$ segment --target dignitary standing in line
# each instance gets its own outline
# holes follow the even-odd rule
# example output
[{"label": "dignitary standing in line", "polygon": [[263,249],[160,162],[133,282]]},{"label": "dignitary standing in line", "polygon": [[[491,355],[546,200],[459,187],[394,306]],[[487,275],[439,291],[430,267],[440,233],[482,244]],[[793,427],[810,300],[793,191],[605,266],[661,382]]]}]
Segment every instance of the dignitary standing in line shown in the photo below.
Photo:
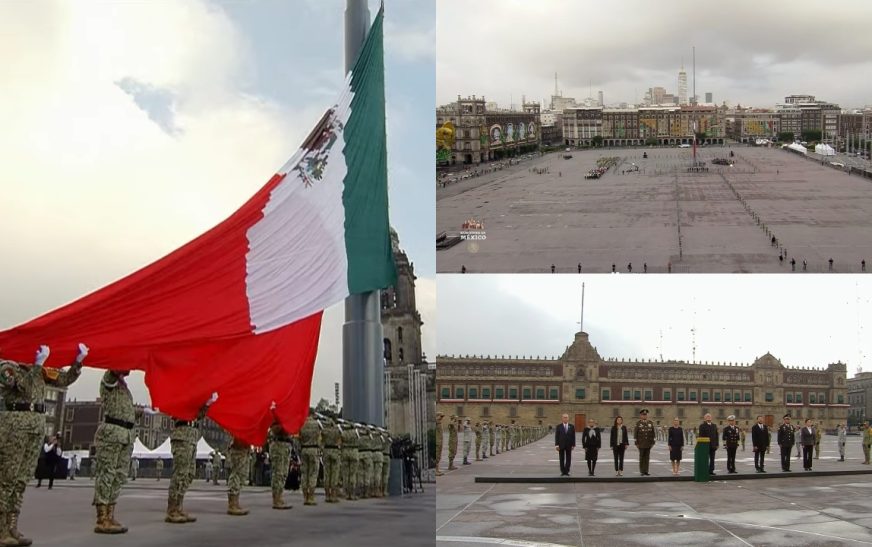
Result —
[{"label": "dignitary standing in line", "polygon": [[610,446],[613,452],[616,476],[622,476],[625,450],[628,445],[628,430],[623,424],[623,417],[617,416],[611,429],[610,436]]},{"label": "dignitary standing in line", "polygon": [[723,429],[723,439],[727,454],[727,469],[729,474],[737,473],[735,463],[736,455],[740,440],[740,433],[738,428],[736,425],[736,419],[734,415],[730,415],[728,418],[728,426]]},{"label": "dignitary standing in line", "polygon": [[790,422],[791,418],[789,414],[783,416],[783,423],[779,427],[777,435],[777,443],[780,447],[782,471],[786,472],[790,472],[790,459],[791,453],[795,440],[795,434],[794,429]]},{"label": "dignitary standing in line", "polygon": [[711,413],[704,414],[704,421],[699,427],[699,437],[707,437],[709,440],[709,471],[710,475],[716,475],[715,470],[715,457],[719,442],[718,430],[716,424],[713,425]]},{"label": "dignitary standing in line", "polygon": [[585,451],[585,458],[587,462],[589,476],[594,476],[598,455],[598,451],[601,447],[601,428],[598,428],[596,420],[592,419],[589,422],[582,435],[582,445]]},{"label": "dignitary standing in line", "polygon": [[683,430],[680,426],[679,418],[674,418],[671,426],[668,431],[667,442],[668,444],[673,475],[679,475],[685,436]]},{"label": "dignitary standing in line", "polygon": [[755,468],[758,473],[765,473],[764,463],[765,455],[769,448],[770,442],[770,433],[768,427],[764,422],[762,415],[757,415],[757,422],[752,428],[751,432],[752,436],[752,442],[755,460]]},{"label": "dignitary standing in line", "polygon": [[655,426],[648,418],[648,410],[643,408],[640,412],[640,419],[635,426],[634,435],[634,441],[636,446],[639,450],[639,458],[640,474],[643,476],[648,476],[650,456],[650,452],[655,443]]},{"label": "dignitary standing in line", "polygon": [[815,445],[815,428],[813,426],[813,422],[810,418],[806,418],[805,424],[800,433],[800,441],[802,446],[803,456],[803,466],[805,471],[811,471],[812,467],[813,453]]},{"label": "dignitary standing in line", "polygon": [[569,414],[562,414],[562,423],[555,428],[555,447],[559,454],[559,459],[561,476],[570,476],[570,471],[572,450],[576,447],[576,442],[574,425],[568,423]]}]

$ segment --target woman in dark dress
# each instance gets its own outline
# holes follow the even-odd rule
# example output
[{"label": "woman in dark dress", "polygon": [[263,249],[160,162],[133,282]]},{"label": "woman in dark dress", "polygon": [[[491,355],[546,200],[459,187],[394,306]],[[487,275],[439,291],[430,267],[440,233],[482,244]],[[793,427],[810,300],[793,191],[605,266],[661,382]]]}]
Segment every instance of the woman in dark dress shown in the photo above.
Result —
[{"label": "woman in dark dress", "polygon": [[677,476],[680,472],[680,463],[682,455],[682,449],[684,445],[684,433],[682,428],[680,427],[678,418],[674,418],[672,426],[668,429],[668,443],[670,454],[670,458],[672,465],[672,474]]},{"label": "woman in dark dress", "polygon": [[598,427],[596,420],[591,419],[588,425],[585,429],[582,436],[582,445],[585,451],[585,457],[589,472],[589,476],[594,476],[597,459],[598,455],[598,451],[601,446],[601,433],[602,429]]},{"label": "woman in dark dress", "polygon": [[627,428],[623,424],[623,417],[617,416],[611,429],[610,440],[610,446],[613,451],[616,476],[622,476],[623,470],[624,454],[625,450],[629,443]]}]

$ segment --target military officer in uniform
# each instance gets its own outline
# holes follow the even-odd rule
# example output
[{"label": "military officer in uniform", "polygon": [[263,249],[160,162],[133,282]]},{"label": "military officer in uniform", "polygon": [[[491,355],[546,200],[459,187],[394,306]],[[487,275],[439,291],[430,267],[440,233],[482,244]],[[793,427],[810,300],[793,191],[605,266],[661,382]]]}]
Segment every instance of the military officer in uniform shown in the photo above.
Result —
[{"label": "military officer in uniform", "polygon": [[736,455],[740,440],[740,433],[738,428],[736,425],[736,419],[734,415],[730,415],[728,418],[728,425],[724,428],[722,436],[727,453],[727,469],[729,474],[737,473],[735,463]]},{"label": "military officer in uniform", "polygon": [[489,425],[488,421],[482,421],[482,459],[488,459],[488,448],[490,436]]},{"label": "military officer in uniform", "polygon": [[322,431],[324,476],[325,500],[328,503],[339,503],[338,491],[340,464],[340,449],[342,432],[340,426],[328,418],[324,421],[324,427]]},{"label": "military officer in uniform", "polygon": [[463,465],[470,465],[469,458],[469,454],[471,449],[472,437],[472,429],[468,418],[463,421]]},{"label": "military officer in uniform", "polygon": [[769,448],[770,442],[770,433],[766,424],[764,423],[762,415],[757,415],[757,422],[752,428],[751,432],[753,449],[755,457],[755,467],[758,472],[765,472],[764,463],[765,455]]},{"label": "military officer in uniform", "polygon": [[383,458],[382,467],[382,497],[387,496],[388,494],[388,488],[390,472],[390,463],[392,439],[386,430],[382,429],[382,437],[383,441],[382,448],[382,454]]},{"label": "military officer in uniform", "polygon": [[128,529],[114,519],[114,509],[123,484],[126,482],[126,471],[129,465],[133,449],[135,418],[135,412],[132,395],[125,381],[128,371],[119,371],[107,370],[104,374],[99,388],[103,419],[103,423],[99,425],[95,435],[96,457],[95,489],[93,503],[96,507],[97,517],[95,532],[108,534],[125,533]]},{"label": "military officer in uniform", "polygon": [[496,428],[495,424],[490,424],[489,431],[489,448],[490,456],[495,456],[495,436]]},{"label": "military officer in uniform", "polygon": [[710,413],[706,413],[704,416],[704,422],[699,427],[699,437],[705,437],[709,439],[709,471],[710,475],[716,475],[715,468],[715,457],[719,443],[719,439],[717,425],[712,422],[712,417]]},{"label": "military officer in uniform", "polygon": [[457,469],[454,465],[454,460],[456,456],[458,443],[457,428],[457,416],[451,416],[449,424],[449,465],[448,469],[449,471]]},{"label": "military officer in uniform", "polygon": [[648,418],[648,410],[643,408],[640,412],[640,419],[637,423],[634,432],[635,444],[639,450],[639,462],[641,475],[645,476],[649,475],[649,467],[650,451],[655,443],[655,435],[654,424]]},{"label": "military officer in uniform", "polygon": [[372,439],[367,429],[361,424],[356,424],[360,435],[358,452],[359,452],[358,482],[359,486],[359,494],[362,499],[369,498],[370,487],[372,475],[372,460],[370,456],[372,447],[371,444]]},{"label": "military officer in uniform", "polygon": [[372,446],[371,451],[371,455],[373,462],[373,478],[371,488],[371,497],[382,497],[382,476],[383,456],[382,447],[383,441],[380,430],[374,426],[371,426]]},{"label": "military officer in uniform", "polygon": [[494,424],[495,436],[495,453],[499,455],[501,451],[502,431],[502,427],[498,424]]},{"label": "military officer in uniform", "polygon": [[823,428],[819,426],[814,428],[815,433],[814,444],[814,455],[815,453],[814,459],[819,459],[820,451],[820,446],[822,435]]},{"label": "military officer in uniform", "polygon": [[311,412],[301,428],[300,434],[301,444],[301,487],[304,498],[304,505],[316,505],[314,494],[317,482],[319,466],[319,451],[322,445],[322,439],[321,435],[322,425],[314,418],[314,411]]},{"label": "military officer in uniform", "polygon": [[50,353],[48,346],[39,346],[33,365],[0,359],[0,388],[6,411],[0,413],[0,545],[30,545],[33,541],[23,536],[17,529],[17,525],[24,493],[29,479],[33,476],[43,444],[45,432],[45,405],[46,386],[67,387],[80,377],[83,359],[88,355],[88,347],[79,343],[79,352],[73,363],[67,371],[44,368],[44,364]]},{"label": "military officer in uniform", "polygon": [[239,439],[234,438],[229,447],[228,452],[230,468],[227,485],[228,485],[228,505],[227,514],[235,516],[243,516],[248,514],[249,510],[242,508],[239,503],[239,497],[243,486],[245,482],[245,476],[248,470],[251,457],[251,450],[250,446]]},{"label": "military officer in uniform", "polygon": [[436,443],[435,454],[435,472],[436,476],[441,476],[443,473],[440,468],[440,464],[442,452],[443,438],[444,434],[442,422],[444,415],[441,413],[437,413],[436,418],[436,432],[435,439]]},{"label": "military officer in uniform", "polygon": [[214,485],[218,485],[219,478],[222,462],[221,458],[221,454],[216,450],[212,454],[212,460],[213,470],[212,477]]},{"label": "military officer in uniform", "polygon": [[483,430],[480,422],[476,422],[474,429],[475,435],[475,461],[481,461],[481,448],[482,436]]},{"label": "military officer in uniform", "polygon": [[341,448],[342,468],[343,472],[342,479],[346,500],[357,500],[356,490],[358,482],[357,474],[359,463],[359,436],[352,422],[344,422],[342,433]]},{"label": "military officer in uniform", "polygon": [[795,433],[794,428],[790,422],[791,418],[790,414],[785,414],[783,418],[783,423],[779,428],[777,434],[777,443],[780,447],[782,472],[790,472],[790,458],[792,449],[795,442]]},{"label": "military officer in uniform", "polygon": [[276,419],[271,426],[269,432],[269,450],[271,469],[271,486],[273,503],[271,508],[279,510],[291,509],[293,507],[283,501],[283,494],[289,470],[293,439],[284,429],[280,422]]},{"label": "military officer in uniform", "polygon": [[194,477],[196,461],[196,445],[199,439],[199,428],[200,422],[205,416],[209,406],[217,400],[219,394],[213,393],[211,398],[202,407],[193,421],[175,420],[173,430],[170,436],[173,461],[172,475],[168,493],[168,504],[165,522],[172,523],[186,523],[195,522],[196,518],[185,512],[183,506],[184,496]]}]

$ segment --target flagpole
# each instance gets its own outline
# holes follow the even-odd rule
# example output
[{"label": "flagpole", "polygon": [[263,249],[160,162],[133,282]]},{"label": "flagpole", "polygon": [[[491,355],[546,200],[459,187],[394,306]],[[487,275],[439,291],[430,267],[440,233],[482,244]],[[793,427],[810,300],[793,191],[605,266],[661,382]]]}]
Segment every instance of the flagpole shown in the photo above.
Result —
[{"label": "flagpole", "polygon": [[[380,291],[349,295],[345,301],[345,323],[343,327],[343,418],[383,426],[385,421],[384,408],[384,374],[382,328],[380,320]],[[344,65],[346,74],[352,69],[367,35],[370,24],[370,14],[366,0],[346,0],[345,21],[345,48]]]}]

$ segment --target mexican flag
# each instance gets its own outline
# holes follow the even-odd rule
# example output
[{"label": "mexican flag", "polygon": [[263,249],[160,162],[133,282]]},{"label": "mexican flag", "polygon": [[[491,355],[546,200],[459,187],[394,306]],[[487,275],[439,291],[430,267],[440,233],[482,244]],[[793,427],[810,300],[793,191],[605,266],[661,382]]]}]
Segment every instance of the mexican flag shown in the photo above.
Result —
[{"label": "mexican flag", "polygon": [[323,310],[350,295],[380,289],[396,283],[388,214],[382,20],[380,10],[338,100],[322,116],[298,150],[258,192],[225,221],[189,243],[139,271],[67,305],[0,334],[0,358],[32,363],[37,345],[47,344],[53,349],[46,366],[62,367],[72,362],[79,341],[92,348],[85,365],[93,367],[144,371],[153,406],[179,419],[192,419],[213,391],[220,397],[207,414],[237,437],[252,443],[262,443],[275,414],[290,432],[297,432],[306,417]]}]

